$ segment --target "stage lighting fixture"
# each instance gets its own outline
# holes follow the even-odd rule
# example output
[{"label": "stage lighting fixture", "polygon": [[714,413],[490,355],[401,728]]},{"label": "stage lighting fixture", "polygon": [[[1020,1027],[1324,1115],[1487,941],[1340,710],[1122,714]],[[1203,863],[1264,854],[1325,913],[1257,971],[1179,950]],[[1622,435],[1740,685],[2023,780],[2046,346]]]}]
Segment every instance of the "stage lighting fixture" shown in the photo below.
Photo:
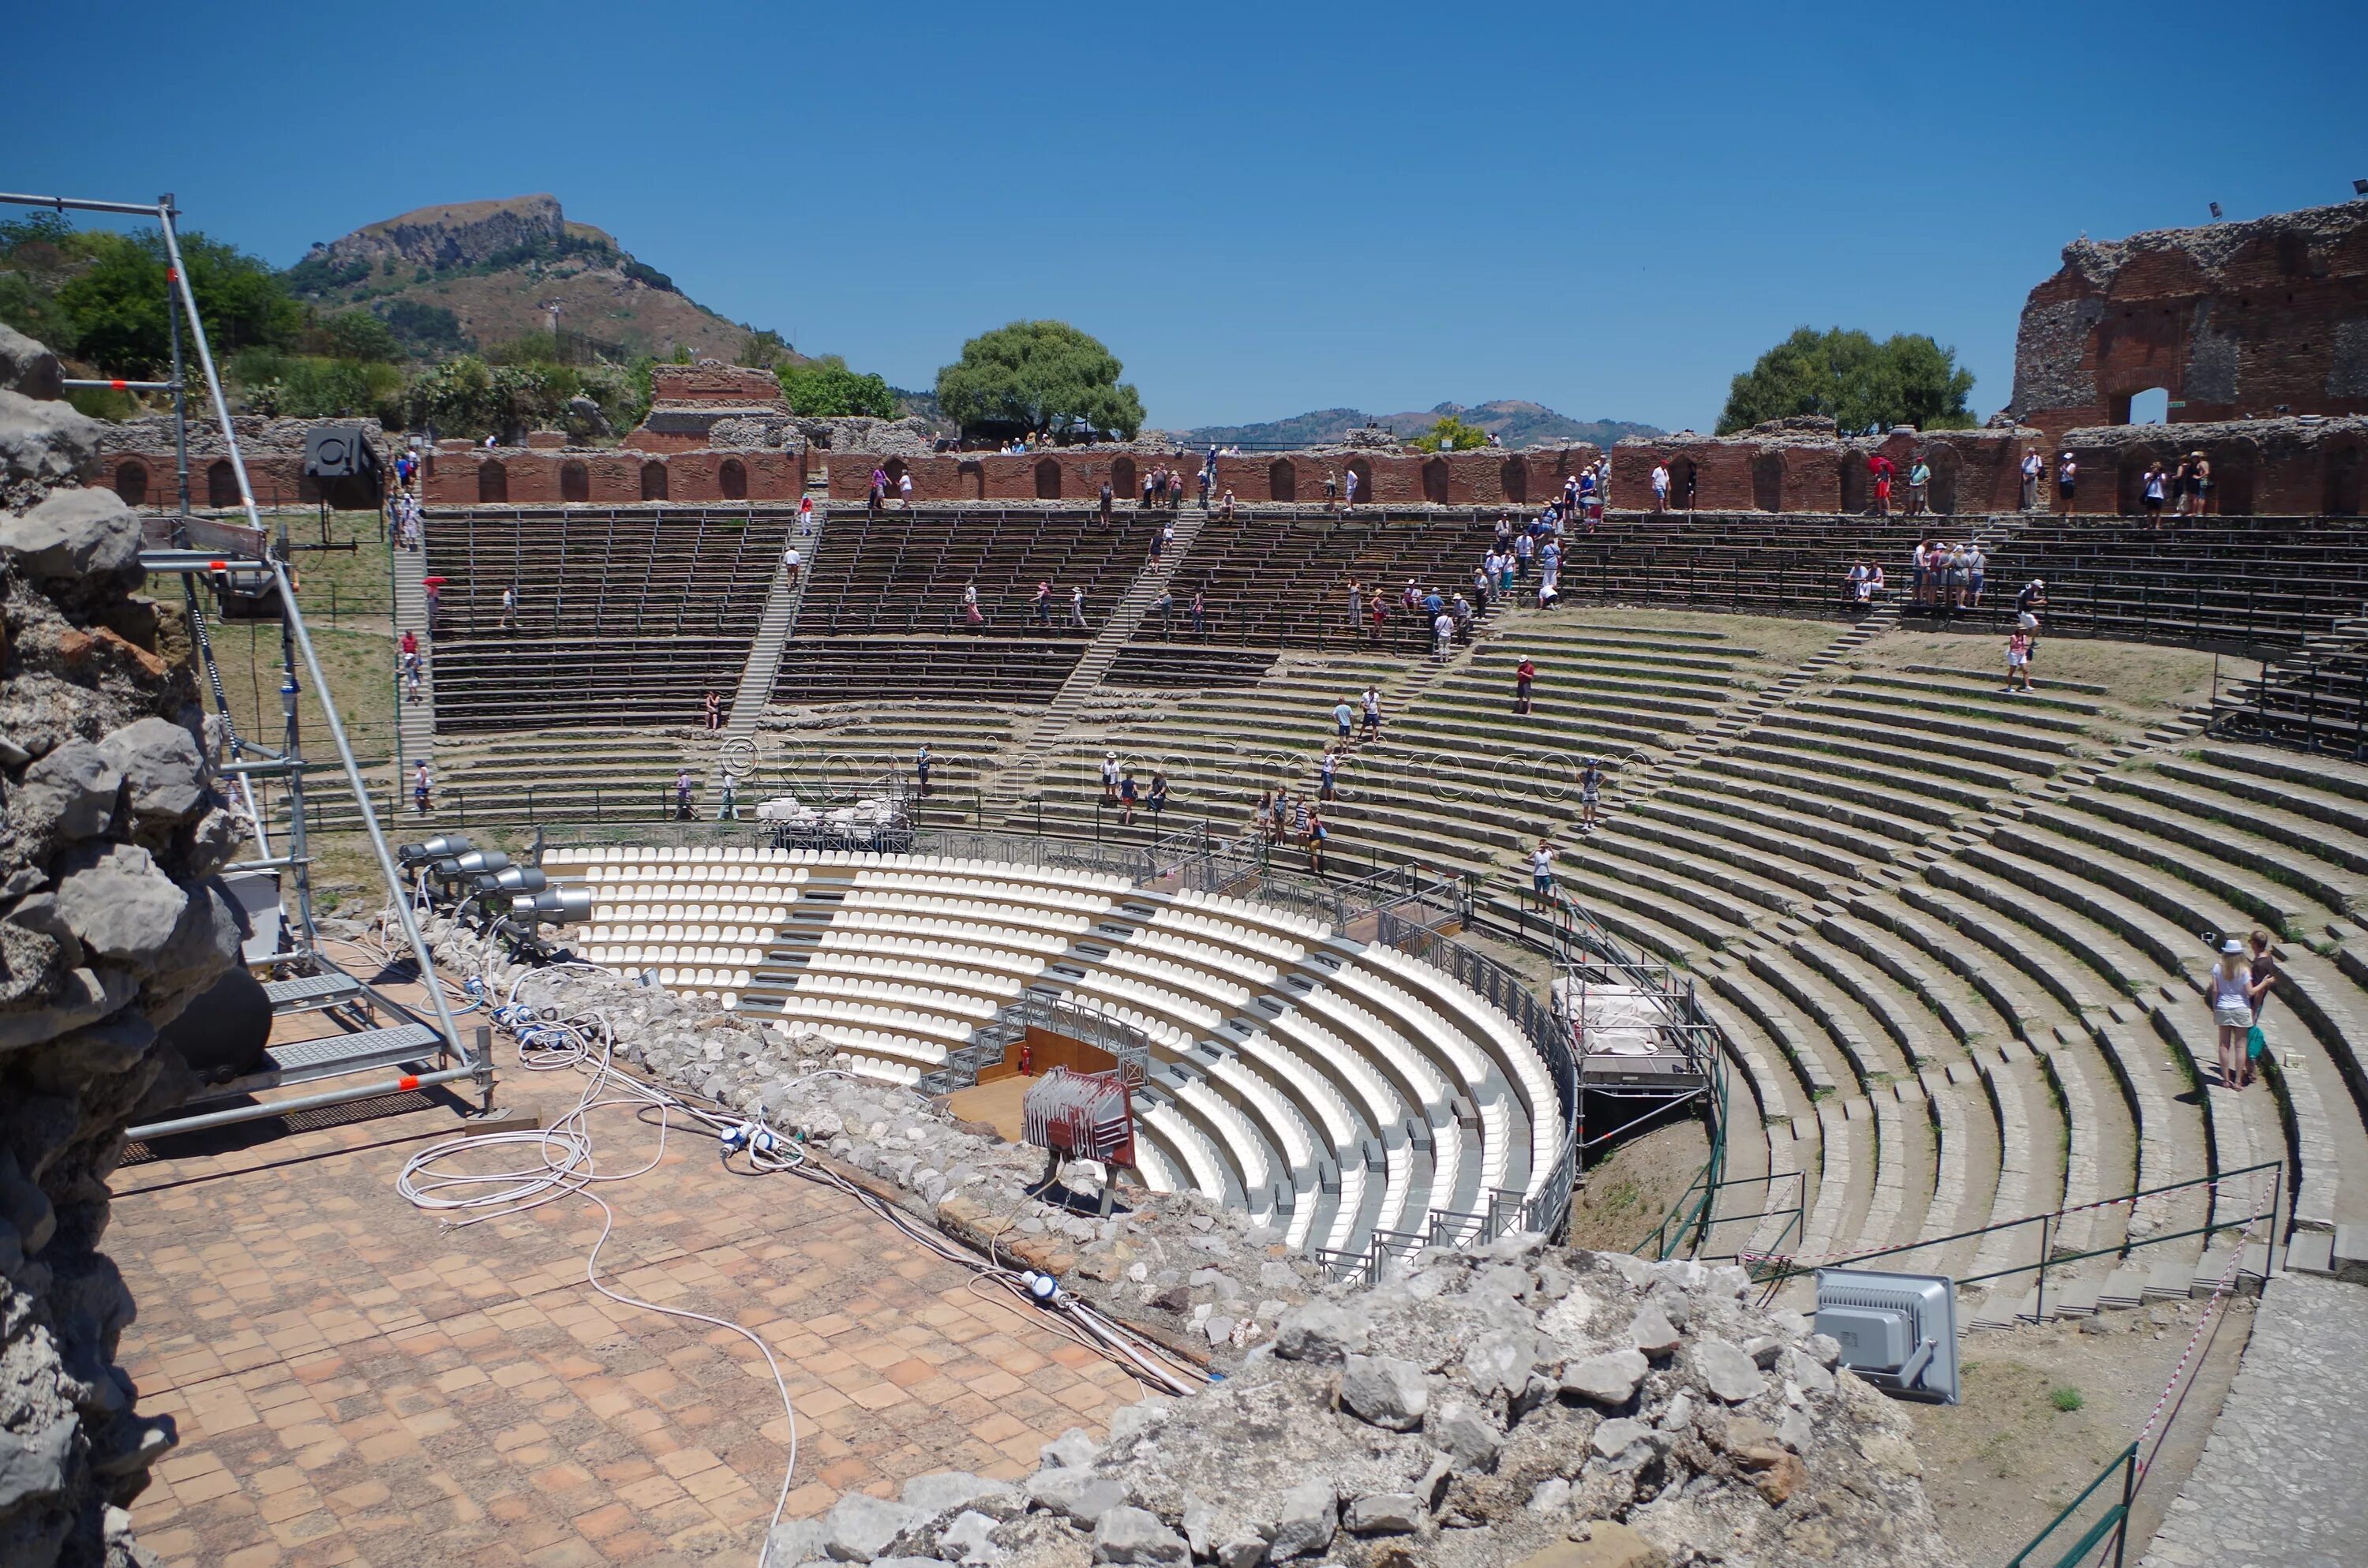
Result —
[{"label": "stage lighting fixture", "polygon": [[1960,1389],[1953,1280],[1944,1277],[1839,1268],[1817,1269],[1815,1332],[1832,1336],[1842,1346],[1841,1364],[1877,1387],[1899,1397],[1951,1404],[1959,1403]]},{"label": "stage lighting fixture", "polygon": [[454,835],[434,837],[420,844],[399,846],[397,850],[398,863],[406,868],[413,868],[468,853],[474,847],[465,836]]}]

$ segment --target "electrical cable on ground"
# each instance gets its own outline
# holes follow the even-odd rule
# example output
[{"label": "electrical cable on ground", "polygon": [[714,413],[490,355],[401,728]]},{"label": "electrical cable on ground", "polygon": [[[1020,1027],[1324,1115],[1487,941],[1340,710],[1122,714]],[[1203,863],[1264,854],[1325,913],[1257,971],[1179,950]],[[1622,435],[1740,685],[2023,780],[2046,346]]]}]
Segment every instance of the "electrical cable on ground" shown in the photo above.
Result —
[{"label": "electrical cable on ground", "polygon": [[[1110,1358],[1157,1392],[1181,1396],[1219,1376],[1185,1363],[1064,1290],[1049,1275],[1006,1266],[995,1254],[984,1260],[808,1156],[797,1139],[700,1096],[657,1088],[617,1066],[614,1024],[605,1010],[573,1018],[518,1003],[528,971],[520,973],[495,1006],[488,976],[472,976],[457,987],[440,973],[428,977],[470,1010],[484,1006],[495,1024],[516,1040],[521,1069],[531,1072],[578,1071],[587,1077],[576,1103],[542,1129],[459,1134],[413,1155],[396,1179],[404,1199],[452,1229],[513,1217],[564,1199],[580,1198],[601,1210],[602,1227],[586,1259],[586,1282],[601,1296],[620,1304],[728,1330],[754,1344],[768,1364],[788,1421],[788,1460],[757,1568],[766,1568],[770,1535],[786,1508],[799,1454],[795,1403],[774,1350],[757,1333],[732,1320],[632,1297],[602,1282],[598,1261],[618,1223],[615,1210],[596,1188],[643,1176],[662,1164],[676,1115],[714,1135],[726,1170],[740,1157],[750,1174],[792,1174],[845,1194],[938,1258],[966,1270],[968,1289],[994,1288],[1043,1314],[1052,1331]],[[629,1169],[601,1171],[591,1122],[595,1112],[623,1108],[657,1129],[656,1147],[646,1161]],[[490,1170],[450,1169],[455,1159],[493,1150],[531,1157]],[[409,957],[368,943],[341,943],[390,966]],[[613,974],[603,966],[573,961],[556,966]],[[808,1076],[856,1076],[825,1067]]]}]

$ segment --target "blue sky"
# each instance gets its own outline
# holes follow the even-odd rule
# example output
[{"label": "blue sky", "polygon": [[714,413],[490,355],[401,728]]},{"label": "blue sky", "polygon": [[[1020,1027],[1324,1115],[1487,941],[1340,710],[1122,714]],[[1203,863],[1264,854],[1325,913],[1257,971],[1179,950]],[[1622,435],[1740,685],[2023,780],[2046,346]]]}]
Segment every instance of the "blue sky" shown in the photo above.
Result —
[{"label": "blue sky", "polygon": [[1118,352],[1158,426],[1260,420],[1335,404],[1381,412],[1500,397],[1531,398],[1573,415],[1709,427],[1732,374],[1798,324],[1930,333],[1960,351],[1985,415],[2009,396],[2016,312],[2071,238],[2203,222],[2214,199],[2234,218],[2345,199],[2368,168],[2367,6],[2350,3],[2122,6],[1463,6],[1042,7],[416,4],[392,10],[123,1],[108,7],[31,6],[11,25],[12,81],[52,83],[48,104],[18,97],[0,154],[0,185],[91,197],[176,191],[191,224],[286,265],[313,242],[429,203],[549,190],[711,307],[918,388],[974,333],[1020,316],[1064,317]]}]

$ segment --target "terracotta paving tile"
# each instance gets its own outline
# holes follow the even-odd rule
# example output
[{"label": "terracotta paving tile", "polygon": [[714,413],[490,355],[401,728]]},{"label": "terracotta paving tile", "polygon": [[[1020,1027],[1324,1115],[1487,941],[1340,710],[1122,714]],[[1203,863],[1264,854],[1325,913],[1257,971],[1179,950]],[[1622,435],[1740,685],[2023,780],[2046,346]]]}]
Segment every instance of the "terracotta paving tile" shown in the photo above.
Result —
[{"label": "terracotta paving tile", "polygon": [[[764,1359],[740,1335],[600,1298],[583,1284],[583,1256],[600,1232],[597,1211],[566,1203],[453,1232],[408,1208],[392,1186],[404,1160],[456,1127],[449,1110],[433,1108],[294,1133],[223,1134],[118,1170],[109,1247],[141,1306],[120,1350],[149,1412],[174,1415],[183,1438],[133,1508],[143,1546],[176,1568],[314,1568],[426,1562],[483,1568],[602,1568],[613,1562],[663,1567],[753,1556],[780,1491],[789,1433]],[[805,1183],[756,1183],[718,1171],[705,1147],[678,1139],[651,1178],[605,1189],[619,1216],[603,1267],[617,1289],[750,1324],[774,1349],[796,1403],[801,1457],[786,1517],[816,1516],[849,1488],[887,1495],[908,1475],[953,1464],[1011,1477],[1034,1468],[1036,1449],[1073,1424],[1093,1430],[1142,1391],[1121,1369],[966,1288],[963,1272],[921,1252],[839,1196]],[[555,1114],[581,1093],[580,1078],[507,1071],[499,1097],[507,1108]],[[621,1114],[598,1131],[620,1162],[643,1157],[648,1134]]]}]

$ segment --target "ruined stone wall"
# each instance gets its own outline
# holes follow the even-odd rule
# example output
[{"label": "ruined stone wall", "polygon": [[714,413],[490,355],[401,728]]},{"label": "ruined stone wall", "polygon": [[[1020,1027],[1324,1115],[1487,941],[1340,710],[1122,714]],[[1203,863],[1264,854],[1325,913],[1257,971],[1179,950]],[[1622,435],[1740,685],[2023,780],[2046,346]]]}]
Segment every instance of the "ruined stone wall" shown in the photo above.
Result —
[{"label": "ruined stone wall", "polygon": [[1671,437],[1626,438],[1615,445],[1611,458],[1611,504],[1622,509],[1648,509],[1652,504],[1651,472],[1657,463],[1669,466],[1671,508],[1683,508],[1689,471],[1694,481],[1693,508],[1704,512],[1857,513],[1870,505],[1867,460],[1878,450],[1891,458],[1897,470],[1894,510],[1907,509],[1907,475],[1919,455],[1933,470],[1930,506],[1941,516],[2010,511],[2019,506],[2020,458],[2043,437],[2030,428],[1896,433],[1880,437],[1842,437],[1828,421],[1791,419],[1728,437],[1705,437],[1685,431]]},{"label": "ruined stone wall", "polygon": [[[1434,454],[1401,448],[1345,448],[1219,457],[1212,498],[1230,489],[1241,504],[1322,505],[1327,476],[1344,496],[1347,474],[1359,474],[1358,503],[1396,507],[1538,506],[1559,494],[1564,475],[1575,473],[1600,455],[1591,445],[1517,451],[1488,449]],[[836,452],[830,468],[830,496],[839,504],[864,502],[874,465],[888,472],[893,494],[896,477],[910,472],[916,503],[1058,501],[1072,505],[1095,503],[1103,482],[1110,483],[1120,506],[1139,503],[1144,480],[1156,468],[1181,468],[1194,494],[1202,455],[1158,446],[1100,444],[1020,454]]]},{"label": "ruined stone wall", "polygon": [[2065,433],[2055,449],[2073,451],[2079,473],[2078,512],[2135,515],[2142,511],[2143,476],[2149,464],[2157,461],[2174,474],[2182,455],[2203,451],[2210,464],[2213,484],[2210,511],[2218,516],[2361,516],[2363,509],[2363,481],[2368,481],[2368,417],[2297,416],[2284,419],[2074,428]]},{"label": "ruined stone wall", "polygon": [[[233,421],[255,496],[265,506],[279,502],[310,505],[319,500],[319,486],[302,472],[307,435],[319,426],[360,426],[380,457],[382,472],[391,468],[393,450],[376,420],[328,420],[238,415]],[[116,422],[99,422],[97,466],[87,483],[113,490],[130,506],[173,509],[177,504],[177,456],[174,422],[168,414]],[[215,509],[237,506],[240,497],[222,432],[209,420],[193,417],[188,427],[191,501],[195,507]]]},{"label": "ruined stone wall", "polygon": [[42,384],[38,347],[0,327],[0,459],[8,511],[0,515],[0,1561],[14,1568],[133,1562],[128,1506],[173,1437],[169,1419],[139,1416],[131,1382],[113,1362],[134,1306],[113,1264],[98,1248],[128,1116],[161,1071],[157,1031],[236,959],[241,934],[235,905],[212,875],[232,855],[237,830],[208,782],[199,705],[178,612],[140,597],[139,522],[112,490],[80,483],[99,471],[100,425],[17,389]]},{"label": "ruined stone wall", "polygon": [[2060,271],[2032,290],[2019,326],[2012,414],[2055,437],[2075,427],[2125,424],[2133,394],[2158,388],[2169,391],[2171,423],[2206,422],[2277,414],[2368,414],[2368,199],[2237,222],[2145,233],[2116,242],[2079,241],[2065,248]]},{"label": "ruined stone wall", "polygon": [[807,483],[805,449],[711,449],[657,452],[601,448],[562,449],[508,448],[487,451],[464,442],[450,442],[427,456],[423,476],[423,499],[431,506],[472,507],[483,505],[559,505],[637,506],[651,502],[712,504],[745,501],[773,505],[796,504]]}]

